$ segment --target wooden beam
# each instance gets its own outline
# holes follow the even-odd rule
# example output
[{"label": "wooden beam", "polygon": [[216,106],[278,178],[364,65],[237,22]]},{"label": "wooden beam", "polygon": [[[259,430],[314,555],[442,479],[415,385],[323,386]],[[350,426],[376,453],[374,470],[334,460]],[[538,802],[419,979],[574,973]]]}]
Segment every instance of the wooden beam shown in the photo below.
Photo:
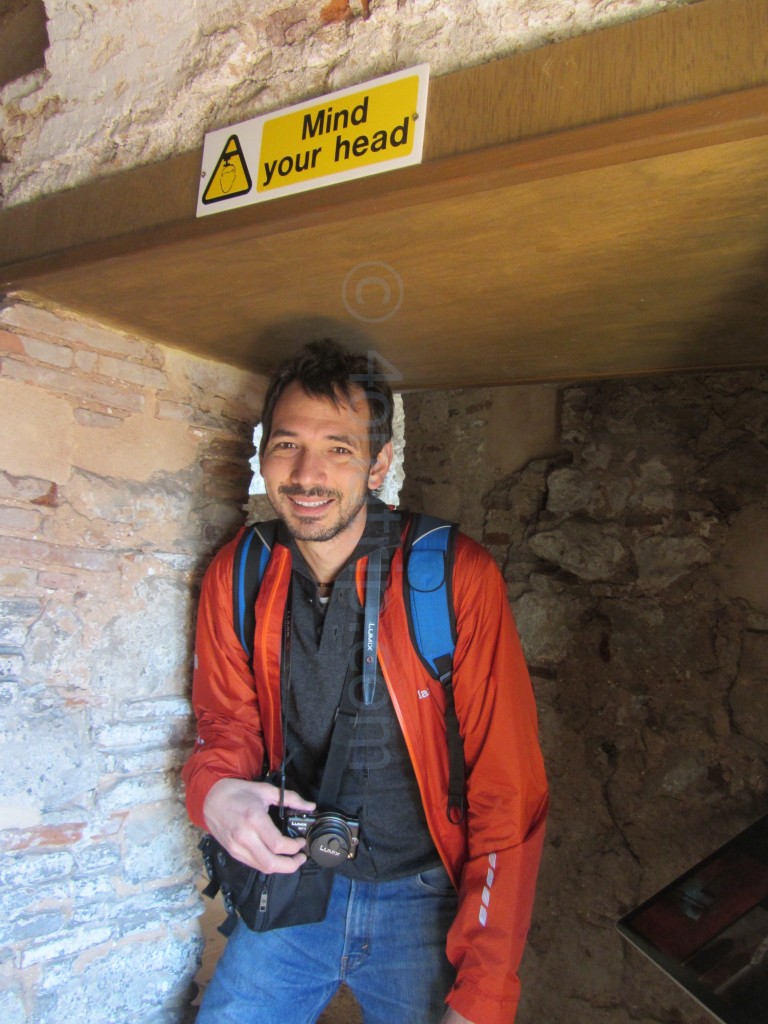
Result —
[{"label": "wooden beam", "polygon": [[[425,162],[590,124],[768,84],[768,4],[763,0],[703,0],[672,10],[435,79],[430,85]],[[308,194],[309,200],[294,204],[293,197],[195,221],[201,150],[98,180],[0,213],[0,286],[12,289],[75,260],[95,260],[185,237],[202,239],[236,228],[280,221],[287,209],[311,217],[314,209],[325,214],[329,204],[324,188]],[[370,188],[390,193],[394,187],[384,174]],[[407,191],[412,175],[396,172]],[[342,185],[352,200],[359,190]]]}]

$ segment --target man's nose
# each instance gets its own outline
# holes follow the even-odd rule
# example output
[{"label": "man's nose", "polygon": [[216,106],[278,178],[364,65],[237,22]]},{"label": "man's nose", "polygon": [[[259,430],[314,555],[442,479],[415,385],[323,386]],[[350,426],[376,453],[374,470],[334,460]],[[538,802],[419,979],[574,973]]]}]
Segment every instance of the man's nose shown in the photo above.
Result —
[{"label": "man's nose", "polygon": [[291,476],[292,481],[306,487],[321,485],[325,480],[324,460],[319,455],[306,450],[301,450],[293,461]]}]

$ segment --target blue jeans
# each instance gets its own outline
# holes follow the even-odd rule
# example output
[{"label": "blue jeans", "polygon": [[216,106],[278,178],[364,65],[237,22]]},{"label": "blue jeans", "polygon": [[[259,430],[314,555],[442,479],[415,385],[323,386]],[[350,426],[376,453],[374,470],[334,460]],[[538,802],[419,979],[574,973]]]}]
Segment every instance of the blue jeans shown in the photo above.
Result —
[{"label": "blue jeans", "polygon": [[454,972],[445,955],[445,937],[457,910],[457,898],[444,869],[440,867],[413,876],[384,883],[366,883],[335,876],[326,919],[318,923],[254,934],[240,921],[229,939],[201,1005],[196,1024],[314,1024],[343,981],[351,988],[362,1009],[364,1024],[438,1024],[445,1010],[444,1000],[454,980]]}]

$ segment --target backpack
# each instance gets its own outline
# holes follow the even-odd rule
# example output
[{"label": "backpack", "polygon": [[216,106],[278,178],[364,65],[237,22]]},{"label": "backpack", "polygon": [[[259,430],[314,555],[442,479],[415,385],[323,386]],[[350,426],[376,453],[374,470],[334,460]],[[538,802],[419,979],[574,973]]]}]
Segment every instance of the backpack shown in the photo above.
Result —
[{"label": "backpack", "polygon": [[[463,821],[465,812],[464,780],[465,772],[462,743],[453,695],[453,658],[456,642],[456,628],[451,586],[456,526],[438,518],[422,514],[412,514],[403,546],[403,590],[411,643],[428,673],[443,686],[445,698],[445,719],[449,761],[447,814],[450,821],[457,824]],[[236,548],[233,569],[233,622],[237,636],[248,658],[252,662],[256,598],[276,539],[279,519],[246,526]]]}]

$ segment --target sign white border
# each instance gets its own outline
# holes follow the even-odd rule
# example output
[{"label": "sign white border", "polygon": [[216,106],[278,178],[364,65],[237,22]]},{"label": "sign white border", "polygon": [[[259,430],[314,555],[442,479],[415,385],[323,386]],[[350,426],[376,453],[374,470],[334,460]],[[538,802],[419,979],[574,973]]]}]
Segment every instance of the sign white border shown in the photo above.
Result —
[{"label": "sign white border", "polygon": [[[422,160],[429,76],[429,65],[423,64],[319,97],[209,133],[205,136],[196,216],[201,217],[339,183],[353,179],[382,173],[417,164]],[[413,146],[409,154],[361,167],[357,167],[261,192],[257,189],[256,178],[259,168],[263,128],[268,121],[324,104],[334,104],[346,97],[399,79],[415,76],[419,79],[417,106],[415,112]],[[253,181],[249,192],[204,204],[203,197],[211,175],[214,174],[228,140],[233,134],[237,137],[242,154]]]}]

